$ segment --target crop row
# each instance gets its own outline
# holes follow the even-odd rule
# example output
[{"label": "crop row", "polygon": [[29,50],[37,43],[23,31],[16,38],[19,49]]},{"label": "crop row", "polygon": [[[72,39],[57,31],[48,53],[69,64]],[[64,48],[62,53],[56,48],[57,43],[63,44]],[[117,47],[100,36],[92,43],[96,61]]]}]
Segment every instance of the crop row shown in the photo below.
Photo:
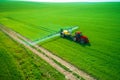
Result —
[{"label": "crop row", "polygon": [[57,71],[47,63],[40,58],[36,55],[35,55],[23,46],[18,43],[16,43],[16,42],[12,40],[0,31],[0,37],[1,35],[0,40],[0,79],[3,80],[17,80],[15,79],[19,80],[34,79],[34,80],[38,79],[49,80],[47,79],[58,80],[63,80],[65,79],[64,76]]}]

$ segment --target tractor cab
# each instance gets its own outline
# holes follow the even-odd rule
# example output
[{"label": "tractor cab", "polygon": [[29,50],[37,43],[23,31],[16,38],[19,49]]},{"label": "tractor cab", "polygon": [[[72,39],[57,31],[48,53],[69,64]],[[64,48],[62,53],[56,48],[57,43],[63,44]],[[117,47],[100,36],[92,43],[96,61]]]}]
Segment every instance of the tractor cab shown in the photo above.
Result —
[{"label": "tractor cab", "polygon": [[75,31],[75,35],[78,39],[79,38],[82,36],[82,32],[78,31],[76,33]]}]

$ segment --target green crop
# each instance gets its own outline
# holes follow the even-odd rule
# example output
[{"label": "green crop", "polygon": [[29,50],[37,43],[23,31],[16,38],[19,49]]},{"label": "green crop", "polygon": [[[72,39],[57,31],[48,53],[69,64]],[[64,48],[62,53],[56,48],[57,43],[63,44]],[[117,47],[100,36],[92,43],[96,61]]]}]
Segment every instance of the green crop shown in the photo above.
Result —
[{"label": "green crop", "polygon": [[[48,35],[60,30],[62,28],[68,27],[71,26],[79,26],[78,30],[88,37],[90,42],[91,46],[83,46],[70,40],[59,37],[51,39],[39,44],[46,48],[55,54],[59,56],[74,65],[88,73],[92,75],[96,78],[102,80],[119,80],[120,70],[119,68],[120,64],[120,46],[119,48],[120,42],[120,12],[120,3],[115,2],[105,3],[46,3],[18,2],[20,3],[14,2],[10,2],[12,3],[7,3],[3,4],[0,8],[0,23],[12,29],[26,37],[34,41],[35,40],[39,38],[41,38]],[[72,34],[74,35],[75,30]]]},{"label": "green crop", "polygon": [[61,74],[53,68],[47,63],[40,58],[36,55],[33,55],[35,54],[31,52],[23,46],[18,43],[16,43],[16,42],[12,40],[0,31],[0,37],[1,35],[0,40],[0,80],[28,80],[26,79],[31,80],[40,80],[38,79],[45,80],[65,80],[63,75]]}]

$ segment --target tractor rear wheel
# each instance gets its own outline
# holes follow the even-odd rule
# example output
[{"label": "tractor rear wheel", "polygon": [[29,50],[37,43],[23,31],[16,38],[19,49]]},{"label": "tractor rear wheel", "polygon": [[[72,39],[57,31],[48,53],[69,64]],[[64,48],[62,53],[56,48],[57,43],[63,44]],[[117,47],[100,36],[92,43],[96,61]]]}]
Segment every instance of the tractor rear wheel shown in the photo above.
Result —
[{"label": "tractor rear wheel", "polygon": [[84,44],[85,42],[84,38],[83,40],[82,38],[80,41],[81,44]]}]

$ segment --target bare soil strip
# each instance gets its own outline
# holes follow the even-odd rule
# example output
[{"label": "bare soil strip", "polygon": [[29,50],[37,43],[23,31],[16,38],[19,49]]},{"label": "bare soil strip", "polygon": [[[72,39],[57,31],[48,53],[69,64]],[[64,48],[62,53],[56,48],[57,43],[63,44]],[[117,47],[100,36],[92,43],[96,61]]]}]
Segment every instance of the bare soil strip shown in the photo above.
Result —
[{"label": "bare soil strip", "polygon": [[[33,52],[39,56],[44,60],[47,62],[56,69],[60,72],[65,75],[67,79],[72,80],[77,80],[77,78],[71,73],[74,73],[80,76],[86,80],[97,80],[91,76],[83,71],[77,68],[64,60],[55,55],[42,47],[37,45],[33,45],[33,46],[32,48],[29,44],[28,46],[29,43],[30,45],[32,41],[29,40],[17,33],[1,25],[0,24],[0,29],[16,41],[22,44]],[[70,70],[71,71],[73,72],[69,72],[64,69],[61,67],[59,67],[61,66],[57,64],[51,59],[53,59]],[[45,54],[40,53],[43,52]],[[28,44],[25,43],[26,41]],[[41,52],[37,51],[40,50]],[[46,55],[48,56],[45,56]]]}]

